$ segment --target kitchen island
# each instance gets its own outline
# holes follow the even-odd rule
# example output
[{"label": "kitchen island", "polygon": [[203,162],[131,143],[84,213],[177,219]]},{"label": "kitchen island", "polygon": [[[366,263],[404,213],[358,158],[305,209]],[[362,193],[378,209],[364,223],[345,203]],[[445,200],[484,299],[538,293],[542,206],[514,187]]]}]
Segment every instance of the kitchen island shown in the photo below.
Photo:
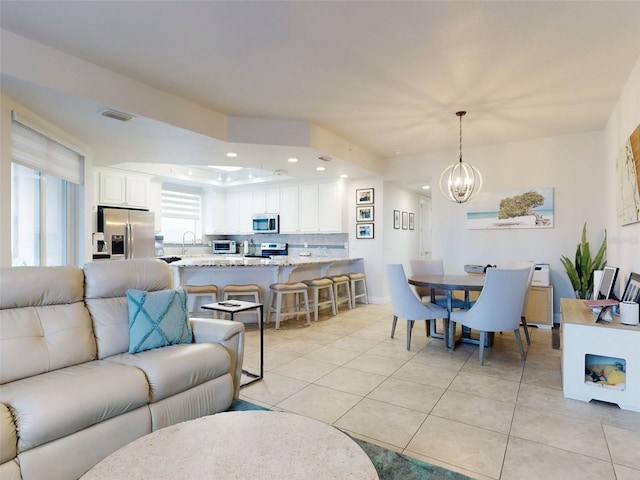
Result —
[{"label": "kitchen island", "polygon": [[282,283],[299,281],[340,274],[357,272],[364,273],[364,263],[362,258],[299,257],[291,257],[287,256],[267,258],[244,257],[237,255],[215,255],[207,256],[187,257],[170,264],[174,272],[174,286],[181,286],[190,285],[194,286],[207,285],[216,285],[220,294],[225,286],[231,284],[257,284],[260,288],[260,302],[266,304],[268,300],[269,286],[274,283]]}]

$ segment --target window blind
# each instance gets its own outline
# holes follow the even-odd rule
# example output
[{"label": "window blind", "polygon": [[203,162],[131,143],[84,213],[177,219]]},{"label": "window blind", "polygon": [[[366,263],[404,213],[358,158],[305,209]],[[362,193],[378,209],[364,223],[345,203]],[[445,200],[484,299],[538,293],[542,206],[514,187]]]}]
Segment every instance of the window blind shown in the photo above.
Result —
[{"label": "window blind", "polygon": [[163,184],[161,198],[162,217],[192,220],[200,220],[201,216],[201,201],[202,195],[200,189],[191,188],[184,186]]},{"label": "window blind", "polygon": [[12,117],[12,147],[11,151],[12,161],[28,167],[54,176],[79,185],[83,184],[83,156],[77,152],[61,144],[19,121],[15,113]]}]

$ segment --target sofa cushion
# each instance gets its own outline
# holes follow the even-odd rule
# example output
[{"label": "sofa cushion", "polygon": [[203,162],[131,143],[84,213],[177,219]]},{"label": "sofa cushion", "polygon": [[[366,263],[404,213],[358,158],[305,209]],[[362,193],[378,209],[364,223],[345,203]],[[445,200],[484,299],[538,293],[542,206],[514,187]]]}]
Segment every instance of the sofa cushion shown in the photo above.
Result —
[{"label": "sofa cushion", "polygon": [[79,431],[97,423],[135,409],[148,403],[149,397],[149,387],[144,374],[141,370],[129,366],[102,361],[94,361],[45,373],[2,385],[0,392],[0,401],[10,407],[15,417],[18,431],[18,452],[23,451]]},{"label": "sofa cushion", "polygon": [[117,354],[128,352],[129,342],[128,308],[126,294],[129,289],[152,291],[168,289],[172,287],[171,267],[165,262],[155,258],[109,261],[99,261],[86,264],[83,268],[85,275],[85,301],[91,315],[98,348],[98,358],[102,359]]},{"label": "sofa cushion", "polygon": [[105,360],[135,366],[145,372],[149,384],[151,400],[153,402],[166,398],[228,373],[231,362],[229,352],[220,344],[203,343],[205,344],[179,344],[132,354],[125,353],[110,357]]},{"label": "sofa cushion", "polygon": [[8,461],[15,457],[17,453],[16,446],[17,448],[17,435],[14,422],[13,417],[6,405],[0,403],[0,464]]},{"label": "sofa cushion", "polygon": [[170,290],[164,290],[153,292],[134,290],[127,290],[129,317],[129,353],[134,353],[175,344],[192,342],[193,336],[188,320],[187,303],[187,293],[185,288]]},{"label": "sofa cushion", "polygon": [[15,267],[0,269],[0,362],[0,384],[97,359],[96,344],[89,313],[83,302],[84,282],[82,270],[76,267]]}]

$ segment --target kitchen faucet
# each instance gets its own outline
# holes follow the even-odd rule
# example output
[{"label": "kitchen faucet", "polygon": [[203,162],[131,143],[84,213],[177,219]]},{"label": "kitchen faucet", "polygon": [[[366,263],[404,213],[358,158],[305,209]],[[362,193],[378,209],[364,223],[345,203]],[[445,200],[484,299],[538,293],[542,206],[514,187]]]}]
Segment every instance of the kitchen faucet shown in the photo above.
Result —
[{"label": "kitchen faucet", "polygon": [[196,241],[196,237],[194,232],[190,231],[186,231],[185,233],[184,231],[182,242],[182,255],[185,255],[186,253],[186,249],[185,240],[188,234],[191,234],[193,238],[192,242],[192,246],[193,244],[195,247]]}]

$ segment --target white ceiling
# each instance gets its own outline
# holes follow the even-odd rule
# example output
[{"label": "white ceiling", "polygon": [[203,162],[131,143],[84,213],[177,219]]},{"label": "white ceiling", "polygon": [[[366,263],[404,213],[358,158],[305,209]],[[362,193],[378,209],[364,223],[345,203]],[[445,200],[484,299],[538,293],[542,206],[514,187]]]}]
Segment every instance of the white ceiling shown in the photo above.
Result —
[{"label": "white ceiling", "polygon": [[[458,109],[470,112],[463,120],[463,147],[504,143],[603,129],[623,86],[640,55],[640,1],[521,1],[515,2],[392,1],[4,1],[0,1],[1,27],[229,116],[301,121],[317,125],[387,160],[399,155],[418,155],[458,148]],[[230,147],[212,138],[149,121],[127,123],[126,134],[108,120],[92,118],[99,106],[2,77],[4,92],[56,122],[94,147],[126,160],[132,148],[138,149],[138,159],[150,154],[163,163],[206,165],[210,160],[197,160],[207,150]],[[240,162],[267,170],[288,169],[287,175],[303,177],[302,168],[284,163],[291,152],[271,147],[255,148]],[[329,174],[348,173],[354,178],[372,173],[336,159]],[[300,149],[292,154],[314,158],[305,164],[312,172],[321,153]]]}]

